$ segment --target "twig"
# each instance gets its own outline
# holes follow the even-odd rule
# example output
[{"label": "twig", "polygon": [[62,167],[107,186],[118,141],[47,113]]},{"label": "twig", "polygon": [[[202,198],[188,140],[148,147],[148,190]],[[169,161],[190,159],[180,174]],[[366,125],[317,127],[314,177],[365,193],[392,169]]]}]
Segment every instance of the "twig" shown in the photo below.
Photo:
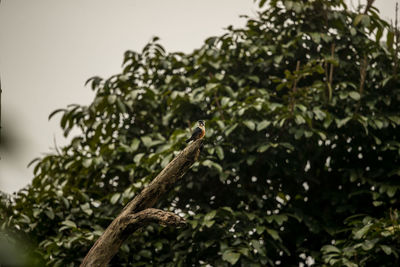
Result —
[{"label": "twig", "polygon": [[54,133],[53,137],[53,141],[55,149],[58,155],[61,156],[61,154],[59,150],[56,142],[56,137]]},{"label": "twig", "polygon": [[218,99],[216,92],[214,92],[214,98],[218,109],[219,109],[222,121],[223,120],[225,120],[223,113],[223,111]]},{"label": "twig", "polygon": [[398,2],[396,2],[395,15],[395,22],[394,35],[395,39],[394,43],[395,45],[394,58],[394,62],[393,75],[395,76],[397,75],[398,63],[399,42],[399,37],[400,33],[398,27]]},{"label": "twig", "polygon": [[292,113],[294,109],[294,104],[295,100],[294,94],[296,93],[297,89],[297,85],[299,78],[298,74],[300,67],[300,62],[298,59],[296,66],[296,68],[295,73],[296,77],[293,83],[292,91],[292,95],[290,99],[290,109],[291,113]]},{"label": "twig", "polygon": [[[332,96],[332,89],[333,73],[334,67],[333,63],[329,63],[325,61],[324,63],[325,73],[325,78],[327,90],[326,95],[328,102],[331,100]],[[332,43],[331,48],[331,56],[332,60],[334,59],[335,45],[335,43]],[[328,65],[329,67],[329,73],[328,70]]]},{"label": "twig", "polygon": [[298,73],[300,68],[300,62],[298,59],[296,66],[296,75],[297,75],[295,80],[294,81],[293,87],[292,91],[295,92],[296,92],[297,88],[297,83],[299,79]]},{"label": "twig", "polygon": [[[333,72],[334,66],[332,62],[330,65],[329,81],[329,83],[331,86],[332,88]],[[331,55],[333,61],[335,48],[335,43],[332,43],[331,48]]]},{"label": "twig", "polygon": [[372,6],[375,0],[367,0],[367,4],[365,10],[364,9],[364,14],[368,14],[367,13]]},{"label": "twig", "polygon": [[324,65],[325,73],[324,71],[325,75],[325,80],[327,84],[329,82],[328,71],[328,64],[325,60]]},{"label": "twig", "polygon": [[361,60],[360,71],[360,83],[359,92],[362,97],[362,95],[364,90],[364,86],[366,77],[367,61],[367,57],[365,54],[362,61]]}]

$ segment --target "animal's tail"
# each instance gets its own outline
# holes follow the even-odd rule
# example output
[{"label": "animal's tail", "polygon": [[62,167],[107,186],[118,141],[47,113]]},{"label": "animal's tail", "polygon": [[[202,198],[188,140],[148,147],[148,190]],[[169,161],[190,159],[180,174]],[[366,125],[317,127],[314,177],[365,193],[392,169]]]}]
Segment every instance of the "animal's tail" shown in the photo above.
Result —
[{"label": "animal's tail", "polygon": [[188,143],[193,139],[191,138],[190,138],[185,141],[187,143]]}]

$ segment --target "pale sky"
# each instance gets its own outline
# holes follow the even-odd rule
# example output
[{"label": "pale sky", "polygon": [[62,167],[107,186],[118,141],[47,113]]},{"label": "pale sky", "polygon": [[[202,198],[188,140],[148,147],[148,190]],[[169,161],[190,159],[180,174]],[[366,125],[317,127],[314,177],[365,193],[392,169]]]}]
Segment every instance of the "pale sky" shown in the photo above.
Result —
[{"label": "pale sky", "polygon": [[[14,141],[14,147],[8,151],[0,151],[0,190],[10,193],[19,189],[28,184],[33,177],[32,168],[25,167],[32,159],[52,151],[54,137],[59,147],[66,144],[68,140],[65,140],[60,129],[58,115],[48,122],[48,115],[56,109],[75,103],[86,105],[90,103],[94,95],[90,88],[83,86],[86,80],[95,75],[106,78],[121,71],[123,53],[127,50],[140,51],[153,36],[160,36],[161,44],[169,51],[190,52],[194,49],[200,47],[207,37],[223,34],[227,25],[242,26],[246,21],[238,16],[243,14],[254,16],[257,9],[252,0],[88,0],[72,0],[68,1],[54,0],[2,0],[0,6],[0,75],[3,92],[1,97],[2,121],[2,134],[10,136]],[[375,0],[384,18],[394,17],[395,0]]]}]

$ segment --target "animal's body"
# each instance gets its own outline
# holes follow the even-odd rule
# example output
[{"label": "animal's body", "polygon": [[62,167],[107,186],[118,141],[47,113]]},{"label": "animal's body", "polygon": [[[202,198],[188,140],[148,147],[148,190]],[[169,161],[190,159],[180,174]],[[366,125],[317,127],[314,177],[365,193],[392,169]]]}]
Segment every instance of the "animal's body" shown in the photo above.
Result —
[{"label": "animal's body", "polygon": [[203,138],[205,135],[205,125],[204,121],[200,120],[198,122],[198,126],[196,127],[192,133],[192,135],[188,140],[187,138],[186,143],[190,143],[188,142],[193,141]]}]

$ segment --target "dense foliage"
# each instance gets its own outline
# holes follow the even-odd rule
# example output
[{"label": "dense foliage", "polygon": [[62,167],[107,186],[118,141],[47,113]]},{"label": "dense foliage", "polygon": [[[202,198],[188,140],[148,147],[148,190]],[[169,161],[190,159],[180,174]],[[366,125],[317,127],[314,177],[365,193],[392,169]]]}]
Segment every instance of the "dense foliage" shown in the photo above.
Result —
[{"label": "dense foliage", "polygon": [[178,229],[151,225],[136,233],[123,246],[111,263],[116,266],[185,266],[202,265],[225,266],[230,264],[240,266],[265,265],[299,266],[299,263],[342,266],[397,266],[400,250],[399,207],[400,169],[399,155],[400,93],[398,75],[398,35],[396,30],[380,19],[374,6],[357,12],[350,11],[341,0],[290,1],[272,0],[256,18],[250,18],[243,29],[229,28],[224,36],[208,38],[202,47],[189,54],[166,53],[156,38],[139,53],[131,51],[125,53],[122,73],[105,80],[95,77],[87,81],[97,95],[89,106],[72,105],[55,113],[62,112],[61,125],[67,136],[74,127],[82,133],[74,138],[69,145],[36,161],[33,184],[11,197],[3,196],[0,210],[3,227],[12,238],[30,241],[33,257],[53,265],[64,266],[78,264],[94,242],[127,202],[135,196],[184,146],[191,127],[197,119],[205,119],[207,130],[205,147],[199,161],[176,187],[157,206],[185,216],[189,227]]}]

